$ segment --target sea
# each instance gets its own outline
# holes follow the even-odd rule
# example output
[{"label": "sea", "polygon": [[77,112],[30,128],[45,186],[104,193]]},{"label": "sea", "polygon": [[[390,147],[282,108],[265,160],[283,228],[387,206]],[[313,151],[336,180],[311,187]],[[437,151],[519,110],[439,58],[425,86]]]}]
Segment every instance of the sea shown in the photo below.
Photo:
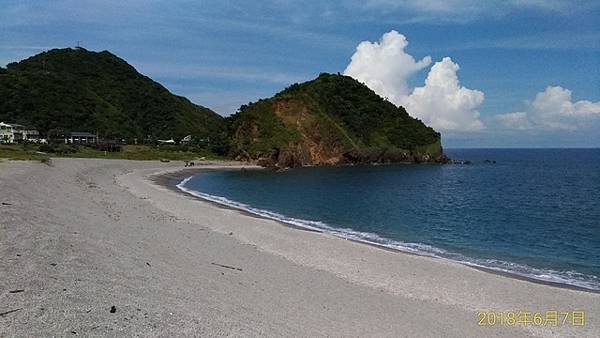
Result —
[{"label": "sea", "polygon": [[449,259],[466,265],[485,268],[543,281],[570,285],[600,291],[600,149],[445,149],[452,159],[470,160],[471,164],[368,165],[337,167],[306,167],[277,172],[269,170],[230,170],[199,173],[182,181],[178,186],[181,190],[207,200],[292,225],[415,254]]}]

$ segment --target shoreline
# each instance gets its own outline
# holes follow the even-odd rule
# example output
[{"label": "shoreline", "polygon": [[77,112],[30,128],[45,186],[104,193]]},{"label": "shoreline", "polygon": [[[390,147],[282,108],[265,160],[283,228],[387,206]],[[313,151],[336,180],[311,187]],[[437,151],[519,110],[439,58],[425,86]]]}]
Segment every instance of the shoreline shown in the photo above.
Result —
[{"label": "shoreline", "polygon": [[[536,336],[597,337],[600,333],[600,294],[528,282],[474,269],[452,261],[388,250],[321,232],[300,231],[275,221],[206,202],[152,180],[161,175],[164,184],[206,169],[251,168],[237,163],[215,162],[193,168],[183,168],[183,164],[113,160],[56,159],[51,167],[35,162],[0,162],[0,189],[5,193],[0,199],[0,294],[0,325],[0,336],[69,336],[73,334],[88,336],[312,336],[376,336],[527,337]],[[586,311],[586,326],[478,326],[478,312],[519,311]]]},{"label": "shoreline", "polygon": [[[233,210],[245,215],[261,219],[275,221],[285,227],[303,231],[319,233],[327,233],[342,239],[400,254],[405,254],[444,260],[460,264],[466,267],[492,274],[509,278],[559,288],[592,293],[595,294],[600,294],[600,290],[564,283],[543,280],[507,271],[496,270],[488,267],[473,265],[443,257],[429,255],[392,248],[378,243],[349,238],[329,233],[325,230],[308,228],[296,225],[279,220],[259,215],[246,210],[233,207],[194,195],[180,189],[177,185],[183,182],[183,180],[204,172],[231,170],[236,170],[228,167],[219,168],[203,169],[199,168],[194,173],[190,175],[189,170],[184,170],[154,175],[151,178],[152,182],[165,187],[172,191],[224,209]],[[263,170],[262,168],[250,169],[253,170]]]}]

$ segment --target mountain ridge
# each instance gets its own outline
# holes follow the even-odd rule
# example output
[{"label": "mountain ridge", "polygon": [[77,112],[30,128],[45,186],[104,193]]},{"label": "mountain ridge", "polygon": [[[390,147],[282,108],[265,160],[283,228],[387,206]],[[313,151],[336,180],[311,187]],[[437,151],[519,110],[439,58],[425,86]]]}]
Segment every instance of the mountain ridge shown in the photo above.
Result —
[{"label": "mountain ridge", "polygon": [[33,126],[45,134],[60,134],[76,131],[96,132],[100,137],[125,139],[151,143],[159,139],[181,140],[184,136],[191,135],[196,148],[271,167],[292,167],[310,165],[327,165],[438,162],[443,163],[448,160],[443,153],[440,134],[408,114],[404,108],[395,105],[379,96],[363,84],[348,76],[322,73],[315,79],[299,84],[293,84],[271,97],[241,106],[237,113],[225,118],[205,107],[192,103],[186,98],[172,94],[165,87],[139,72],[124,60],[107,51],[95,52],[80,48],[65,48],[46,51],[0,69],[0,120]]},{"label": "mountain ridge", "polygon": [[142,74],[124,60],[107,51],[95,52],[79,48],[67,48],[50,50],[8,65],[5,70],[0,70],[0,97],[6,98],[0,102],[0,119],[33,126],[44,132],[67,132],[77,130],[97,132],[102,136],[144,140],[149,139],[169,138],[180,139],[187,135],[192,135],[196,138],[223,138],[226,127],[224,118],[208,108],[194,104],[186,98],[172,94],[163,86]]}]

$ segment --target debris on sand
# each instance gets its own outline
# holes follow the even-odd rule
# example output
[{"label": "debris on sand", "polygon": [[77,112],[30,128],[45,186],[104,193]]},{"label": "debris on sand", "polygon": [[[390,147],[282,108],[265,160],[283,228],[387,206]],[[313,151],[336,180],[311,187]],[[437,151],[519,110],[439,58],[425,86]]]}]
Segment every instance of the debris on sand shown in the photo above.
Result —
[{"label": "debris on sand", "polygon": [[9,314],[15,312],[22,310],[22,308],[18,308],[20,309],[16,309],[0,313],[0,317],[4,317],[4,316]]},{"label": "debris on sand", "polygon": [[244,271],[240,268],[239,268],[231,266],[221,264],[212,262],[211,264],[217,266],[225,268],[239,271]]}]

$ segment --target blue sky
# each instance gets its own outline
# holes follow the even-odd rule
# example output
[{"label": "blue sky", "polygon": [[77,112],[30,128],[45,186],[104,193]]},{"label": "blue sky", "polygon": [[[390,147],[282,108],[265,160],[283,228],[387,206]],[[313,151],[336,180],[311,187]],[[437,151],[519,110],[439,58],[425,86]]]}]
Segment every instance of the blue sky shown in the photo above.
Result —
[{"label": "blue sky", "polygon": [[[408,45],[400,48],[400,53],[418,61],[430,55],[431,62],[401,79],[407,90],[398,94],[398,104],[414,108],[408,112],[441,129],[446,147],[513,147],[600,146],[600,5],[599,1],[527,0],[487,1],[463,0],[435,0],[289,1],[285,0],[243,1],[122,1],[56,0],[52,1],[0,0],[0,66],[51,48],[75,46],[79,40],[84,48],[95,50],[108,50],[127,60],[141,72],[160,82],[173,92],[225,115],[234,112],[242,104],[272,95],[291,83],[310,80],[321,72],[345,72],[360,42],[367,41],[374,53],[384,48],[383,35],[394,30],[397,34],[389,47],[406,40]],[[370,56],[352,59],[364,72],[353,76],[364,82],[382,83],[382,90],[394,94],[395,72],[385,73],[387,63],[368,64]],[[435,68],[441,74],[458,76],[459,86],[439,90],[425,84],[425,78],[435,79]],[[479,98],[446,113],[444,97]],[[386,59],[394,67],[404,67],[402,63]],[[423,88],[421,96],[415,94],[417,87]]]}]

